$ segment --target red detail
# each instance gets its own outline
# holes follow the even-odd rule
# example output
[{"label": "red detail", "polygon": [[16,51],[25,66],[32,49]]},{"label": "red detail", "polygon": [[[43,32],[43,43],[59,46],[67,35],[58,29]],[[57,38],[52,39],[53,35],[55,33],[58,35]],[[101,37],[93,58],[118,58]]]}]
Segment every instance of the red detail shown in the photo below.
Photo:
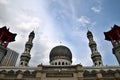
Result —
[{"label": "red detail", "polygon": [[120,40],[120,27],[116,25],[114,25],[112,29],[110,31],[106,32],[104,32],[105,38],[105,40],[111,41],[113,45],[114,46],[118,44]]},{"label": "red detail", "polygon": [[17,34],[16,34],[9,32],[9,28],[7,29],[5,25],[4,27],[0,28],[0,45],[4,46],[2,47],[8,47],[6,46],[10,43],[8,42],[11,42],[15,41],[15,38]]}]

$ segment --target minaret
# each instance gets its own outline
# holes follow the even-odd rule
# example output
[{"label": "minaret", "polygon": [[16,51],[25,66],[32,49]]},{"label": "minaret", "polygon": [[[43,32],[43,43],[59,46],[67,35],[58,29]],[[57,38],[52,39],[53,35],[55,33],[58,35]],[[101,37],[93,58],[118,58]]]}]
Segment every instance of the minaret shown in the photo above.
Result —
[{"label": "minaret", "polygon": [[18,66],[28,66],[29,61],[31,57],[30,52],[33,45],[33,43],[32,42],[35,36],[35,34],[33,30],[29,35],[29,38],[25,45],[25,49],[20,58],[20,65]]},{"label": "minaret", "polygon": [[103,65],[102,61],[101,56],[97,49],[97,45],[93,38],[92,32],[88,31],[87,33],[87,37],[89,40],[89,46],[91,50],[92,54],[91,55],[92,61],[93,59],[94,66],[102,66]]},{"label": "minaret", "polygon": [[119,66],[120,64],[120,26],[116,25],[114,25],[111,29],[110,31],[106,32],[104,32],[105,38],[105,40],[107,40],[111,42],[113,46],[112,50],[114,55],[115,55],[117,60],[118,60]]}]

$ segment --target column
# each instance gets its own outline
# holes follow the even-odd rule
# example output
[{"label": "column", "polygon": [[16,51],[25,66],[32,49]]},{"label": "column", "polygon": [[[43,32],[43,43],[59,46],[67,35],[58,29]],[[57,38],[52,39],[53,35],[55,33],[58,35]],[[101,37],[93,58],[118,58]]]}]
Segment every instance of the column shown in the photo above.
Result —
[{"label": "column", "polygon": [[98,72],[96,75],[97,79],[99,80],[103,80],[102,77],[103,79],[102,73]]},{"label": "column", "polygon": [[77,70],[78,80],[83,80],[83,72],[82,65],[78,64],[77,66]]},{"label": "column", "polygon": [[1,72],[0,74],[0,78],[4,78],[5,76],[5,72]]},{"label": "column", "polygon": [[120,75],[117,71],[114,75],[116,79],[120,79]]},{"label": "column", "polygon": [[22,79],[23,77],[23,72],[19,72],[17,76],[17,79]]},{"label": "column", "polygon": [[36,74],[36,80],[41,80],[42,74],[42,65],[38,65],[38,68]]}]

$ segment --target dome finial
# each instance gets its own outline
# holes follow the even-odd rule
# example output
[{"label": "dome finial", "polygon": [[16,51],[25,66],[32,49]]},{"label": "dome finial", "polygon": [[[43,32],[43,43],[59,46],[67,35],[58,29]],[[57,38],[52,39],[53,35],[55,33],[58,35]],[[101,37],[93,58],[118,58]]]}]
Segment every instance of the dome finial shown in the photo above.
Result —
[{"label": "dome finial", "polygon": [[62,44],[61,40],[60,42],[60,46]]}]

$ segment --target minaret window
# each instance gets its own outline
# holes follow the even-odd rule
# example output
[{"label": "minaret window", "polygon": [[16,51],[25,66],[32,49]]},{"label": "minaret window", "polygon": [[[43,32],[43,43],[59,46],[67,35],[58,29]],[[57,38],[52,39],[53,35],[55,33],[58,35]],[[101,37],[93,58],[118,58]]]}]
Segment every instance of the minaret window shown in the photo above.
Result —
[{"label": "minaret window", "polygon": [[21,65],[23,65],[23,62],[21,62]]},{"label": "minaret window", "polygon": [[67,63],[66,61],[66,65],[69,65]]},{"label": "minaret window", "polygon": [[62,65],[64,65],[64,62],[62,62]]},{"label": "minaret window", "polygon": [[96,52],[96,49],[95,50]]},{"label": "minaret window", "polygon": [[97,66],[97,63],[95,63],[95,66]]},{"label": "minaret window", "polygon": [[27,63],[25,63],[25,66],[27,66]]},{"label": "minaret window", "polygon": [[59,65],[61,65],[60,61],[58,64]]},{"label": "minaret window", "polygon": [[90,42],[94,41],[92,40],[94,39],[90,38]]},{"label": "minaret window", "polygon": [[57,62],[55,62],[55,65],[57,65]]},{"label": "minaret window", "polygon": [[101,65],[101,62],[99,62],[99,65]]}]

